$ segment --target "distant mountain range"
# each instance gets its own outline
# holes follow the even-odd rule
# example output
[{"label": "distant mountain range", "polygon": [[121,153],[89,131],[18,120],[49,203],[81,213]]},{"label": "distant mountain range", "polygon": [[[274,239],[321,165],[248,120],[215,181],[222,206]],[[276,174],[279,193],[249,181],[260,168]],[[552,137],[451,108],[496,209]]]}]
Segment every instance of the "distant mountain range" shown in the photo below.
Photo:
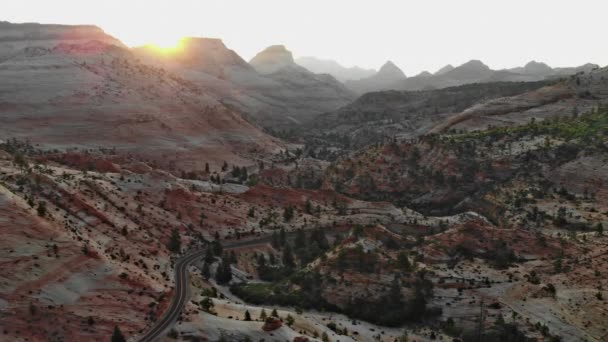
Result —
[{"label": "distant mountain range", "polygon": [[346,86],[350,89],[360,94],[371,91],[382,90],[389,90],[393,84],[398,84],[405,81],[407,78],[403,71],[396,66],[392,61],[387,61],[380,69],[377,73],[369,77],[358,80],[349,81],[345,82]]},{"label": "distant mountain range", "polygon": [[317,64],[308,61],[318,61],[313,58],[308,58],[301,63],[304,67],[310,66],[310,71],[322,70],[343,81],[348,88],[359,94],[377,91],[390,90],[425,90],[436,89],[473,83],[502,82],[531,82],[571,75],[582,71],[588,72],[600,66],[590,63],[576,67],[560,68],[552,68],[544,63],[532,61],[522,67],[499,70],[493,70],[479,60],[472,60],[457,67],[448,64],[434,73],[424,71],[413,77],[406,77],[400,68],[390,61],[386,62],[376,73],[363,77],[345,77],[345,70],[351,70],[340,66],[336,61],[324,61],[323,65],[332,66],[322,69]]},{"label": "distant mountain range", "polygon": [[337,62],[332,60],[321,59],[314,57],[301,57],[294,60],[297,64],[315,73],[324,74],[329,74],[333,76],[338,80],[342,82],[353,80],[357,80],[369,77],[377,73],[377,71],[373,69],[366,69],[355,66],[353,67],[344,67]]},{"label": "distant mountain range", "polygon": [[[99,101],[104,102],[110,88],[123,96],[137,93],[131,86],[99,84],[88,91],[86,83],[72,89],[71,79],[80,81],[90,74],[96,77],[114,78],[122,75],[113,75],[118,68],[108,70],[113,76],[104,74],[107,62],[122,60],[141,71],[143,67],[153,67],[168,73],[161,76],[167,82],[174,77],[184,86],[191,87],[193,101],[198,93],[204,94],[197,105],[220,106],[225,110],[234,111],[252,123],[275,131],[312,121],[319,115],[336,110],[354,101],[359,94],[383,90],[411,90],[436,89],[472,83],[515,81],[537,81],[594,69],[597,65],[589,64],[573,68],[552,68],[543,63],[531,62],[523,67],[506,70],[492,70],[480,61],[474,60],[456,67],[448,65],[434,73],[424,72],[408,78],[396,64],[388,61],[377,71],[358,68],[346,68],[333,61],[307,57],[294,60],[292,53],[285,46],[276,45],[266,48],[248,62],[218,39],[192,37],[182,39],[179,52],[171,52],[149,46],[131,48],[94,26],[43,25],[34,23],[20,24],[0,22],[0,76],[13,95],[5,97],[4,108],[16,108],[35,99],[38,94],[59,106],[67,104],[61,99],[67,96],[74,102],[81,96],[98,96]],[[12,83],[12,68],[24,68],[30,74]],[[42,73],[57,65],[66,65],[66,69],[57,69],[56,79]],[[74,69],[70,63],[82,63],[81,71]],[[88,101],[80,104],[83,113],[96,108],[84,108]],[[141,87],[153,85],[149,82],[141,79]],[[143,76],[133,75],[133,80]],[[168,92],[176,90],[161,89]],[[248,130],[252,127],[241,127]]]}]

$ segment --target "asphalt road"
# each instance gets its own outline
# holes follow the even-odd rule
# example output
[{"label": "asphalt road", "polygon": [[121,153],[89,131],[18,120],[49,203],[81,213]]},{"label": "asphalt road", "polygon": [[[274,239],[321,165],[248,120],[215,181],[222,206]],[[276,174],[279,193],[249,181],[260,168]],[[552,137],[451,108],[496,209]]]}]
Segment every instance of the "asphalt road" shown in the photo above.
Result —
[{"label": "asphalt road", "polygon": [[[164,314],[161,319],[156,322],[139,340],[141,342],[154,342],[161,338],[166,331],[173,325],[179,316],[188,299],[189,282],[188,281],[188,268],[191,263],[203,257],[206,253],[206,249],[201,250],[189,253],[178,259],[175,265],[175,287],[174,296],[169,307]],[[241,240],[224,242],[224,249],[243,247],[270,242],[270,236],[249,240]]]}]

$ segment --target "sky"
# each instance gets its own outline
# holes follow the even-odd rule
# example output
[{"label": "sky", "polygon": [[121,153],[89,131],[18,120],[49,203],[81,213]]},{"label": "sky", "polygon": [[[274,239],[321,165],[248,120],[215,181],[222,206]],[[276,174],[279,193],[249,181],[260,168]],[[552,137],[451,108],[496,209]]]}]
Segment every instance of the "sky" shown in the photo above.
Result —
[{"label": "sky", "polygon": [[344,65],[378,69],[386,60],[391,60],[410,76],[425,70],[432,72],[447,64],[458,65],[472,59],[480,59],[494,70],[523,65],[531,60],[542,61],[552,66],[573,66],[591,62],[604,66],[608,64],[606,14],[608,10],[607,0],[411,0],[170,0],[4,0],[0,19],[12,22],[31,22],[69,24],[95,24],[131,47],[151,43],[167,46],[184,36],[221,38],[225,44],[247,60],[269,45],[283,44],[297,56],[311,56],[335,60]]}]

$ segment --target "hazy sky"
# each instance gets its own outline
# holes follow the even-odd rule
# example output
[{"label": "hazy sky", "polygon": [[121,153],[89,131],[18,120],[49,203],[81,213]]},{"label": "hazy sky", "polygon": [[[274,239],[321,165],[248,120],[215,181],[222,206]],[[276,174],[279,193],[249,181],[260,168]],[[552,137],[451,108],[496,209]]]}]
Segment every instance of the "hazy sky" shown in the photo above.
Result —
[{"label": "hazy sky", "polygon": [[170,0],[13,0],[3,1],[0,19],[15,22],[31,22],[97,25],[129,45],[148,43],[168,44],[182,36],[201,36],[222,38],[227,46],[248,60],[260,50],[271,44],[284,44],[297,56],[313,56],[334,59],[347,66],[355,65],[377,68],[388,59],[392,60],[410,76],[424,70],[434,71],[447,63],[457,65],[472,59],[480,59],[494,69],[523,65],[530,60],[544,61],[552,66],[571,66],[592,62],[602,65],[608,64],[607,26],[608,0],[443,0],[368,0]]}]

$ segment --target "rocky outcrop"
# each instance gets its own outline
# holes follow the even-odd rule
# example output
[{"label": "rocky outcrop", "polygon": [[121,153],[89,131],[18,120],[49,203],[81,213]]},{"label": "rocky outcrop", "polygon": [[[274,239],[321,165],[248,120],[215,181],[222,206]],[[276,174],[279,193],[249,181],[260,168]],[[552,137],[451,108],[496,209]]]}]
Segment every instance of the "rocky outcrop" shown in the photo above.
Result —
[{"label": "rocky outcrop", "polygon": [[27,53],[32,54],[39,48],[50,49],[61,43],[74,43],[79,44],[90,41],[97,41],[103,43],[121,47],[125,47],[119,40],[107,34],[100,27],[89,25],[57,25],[30,23],[17,24],[6,22],[0,22],[0,61],[4,58],[8,58],[19,53],[25,49],[29,49]]},{"label": "rocky outcrop", "polygon": [[253,66],[260,74],[270,74],[278,71],[284,68],[294,66],[295,64],[292,53],[282,45],[273,45],[260,52],[250,60],[249,64]]},{"label": "rocky outcrop", "polygon": [[281,320],[277,318],[273,317],[268,317],[265,321],[263,326],[262,327],[263,330],[267,332],[273,331],[278,329],[282,327],[283,324]]}]

